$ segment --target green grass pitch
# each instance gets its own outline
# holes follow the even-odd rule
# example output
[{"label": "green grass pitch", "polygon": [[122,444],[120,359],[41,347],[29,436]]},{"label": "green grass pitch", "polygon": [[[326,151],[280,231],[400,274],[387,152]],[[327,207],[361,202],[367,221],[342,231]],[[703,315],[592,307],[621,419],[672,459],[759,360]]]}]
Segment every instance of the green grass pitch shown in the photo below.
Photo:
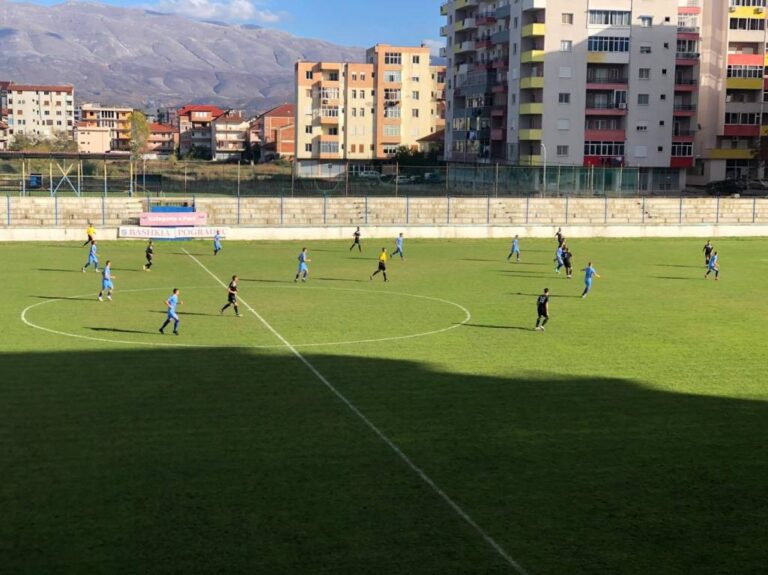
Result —
[{"label": "green grass pitch", "polygon": [[[405,241],[407,259],[389,262],[390,283],[368,279],[381,246],[395,249],[391,240],[364,240],[364,254],[348,251],[349,242],[306,242],[312,260],[308,284],[292,283],[302,242],[225,243],[221,254],[213,258],[210,242],[157,243],[154,271],[143,273],[143,243],[100,243],[100,259],[114,261],[115,301],[98,303],[99,274],[80,272],[87,250],[78,244],[0,244],[2,342],[0,356],[0,572],[12,574],[476,574],[516,572],[502,552],[529,574],[759,574],[768,566],[768,377],[765,365],[768,259],[765,240],[720,239],[721,281],[704,280],[702,240],[571,240],[577,269],[591,259],[601,276],[588,299],[581,299],[582,273],[570,280],[553,272],[554,240],[522,240],[522,262],[506,263],[509,241]],[[296,354],[241,302],[242,318],[218,314],[227,294],[212,274],[225,283],[238,273],[242,298],[296,350]],[[181,288],[181,336],[157,334],[171,288]],[[551,319],[544,333],[534,331],[536,297],[545,286],[552,290]],[[359,415],[363,416],[435,483],[427,484]],[[495,548],[457,511],[461,509],[499,548]],[[360,412],[332,393],[322,377]],[[450,507],[435,486],[458,507]]]}]

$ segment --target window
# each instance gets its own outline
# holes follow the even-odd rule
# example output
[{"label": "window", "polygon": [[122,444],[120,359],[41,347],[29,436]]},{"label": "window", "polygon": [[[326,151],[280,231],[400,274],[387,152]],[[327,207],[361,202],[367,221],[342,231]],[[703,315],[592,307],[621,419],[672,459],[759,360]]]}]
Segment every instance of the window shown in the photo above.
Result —
[{"label": "window", "polygon": [[638,94],[638,105],[646,106],[649,105],[649,94]]},{"label": "window", "polygon": [[412,59],[412,63],[415,64],[420,64],[420,56],[418,55],[413,55]]},{"label": "window", "polygon": [[412,94],[412,99],[415,100],[419,100],[420,98],[420,93],[417,91],[413,91]]},{"label": "window", "polygon": [[357,73],[352,73],[351,76],[351,80],[353,81],[357,81]]},{"label": "window", "polygon": [[307,70],[305,74],[305,78],[308,80],[312,80],[313,78],[313,73],[311,70]]},{"label": "window", "polygon": [[311,125],[307,125],[306,127],[305,125],[305,133],[308,134],[312,134],[313,132],[313,128]]},{"label": "window", "polygon": [[588,52],[628,52],[630,43],[629,38],[625,37],[615,37],[591,36],[588,40]]},{"label": "window", "polygon": [[384,100],[388,102],[398,102],[401,98],[401,90],[392,88],[384,88]]},{"label": "window", "polygon": [[328,131],[328,135],[334,136],[338,136],[338,127],[330,127]]},{"label": "window", "polygon": [[559,119],[557,122],[557,129],[560,131],[566,131],[570,129],[570,120],[566,119]]},{"label": "window", "polygon": [[648,128],[648,123],[645,121],[641,121],[643,122],[638,122],[636,125],[636,131],[641,132],[647,132]]},{"label": "window", "polygon": [[305,152],[312,152],[312,144],[310,143],[306,144],[305,145]]},{"label": "window", "polygon": [[419,109],[417,108],[413,108],[412,111],[412,117],[415,118],[419,118]]},{"label": "window", "polygon": [[351,91],[351,98],[356,99],[357,97],[357,91],[358,90],[354,89],[352,90]]},{"label": "window", "polygon": [[689,142],[688,143],[684,143],[672,143],[671,150],[671,156],[676,157],[693,157],[693,144]]},{"label": "window", "polygon": [[640,80],[650,80],[650,72],[651,72],[650,68],[641,68],[640,67],[638,76]]},{"label": "window", "polygon": [[559,104],[570,104],[570,98],[571,94],[569,93],[559,93],[558,100]]},{"label": "window", "polygon": [[640,54],[649,54],[653,51],[652,50],[650,45],[642,45],[644,46],[640,46]]},{"label": "window", "polygon": [[398,151],[398,146],[396,145],[384,145],[382,148],[383,154],[388,155],[396,155]]},{"label": "window", "polygon": [[331,81],[335,82],[339,80],[339,73],[336,71],[331,71],[329,74],[329,81]]},{"label": "window", "polygon": [[572,41],[570,40],[561,40],[560,45],[560,51],[563,52],[572,52]]},{"label": "window", "polygon": [[574,19],[574,14],[572,13],[562,13],[562,23],[568,25],[573,25]]},{"label": "window", "polygon": [[639,18],[641,27],[652,27],[653,23],[653,18],[649,16],[640,16]]},{"label": "window", "polygon": [[359,94],[361,99],[365,99],[366,95],[366,91],[364,90],[360,90]]},{"label": "window", "polygon": [[399,137],[401,133],[401,129],[400,125],[395,125],[385,124],[383,128],[383,135],[387,137]]},{"label": "window", "polygon": [[335,154],[339,152],[339,142],[334,142],[320,141],[320,154]]},{"label": "window", "polygon": [[384,115],[385,118],[401,118],[401,111],[400,107],[396,106],[390,106],[386,107],[385,106]]},{"label": "window", "polygon": [[401,83],[401,71],[384,71],[384,83]]},{"label": "window", "polygon": [[764,68],[760,66],[727,65],[727,78],[762,78]]},{"label": "window", "polygon": [[402,65],[402,57],[401,53],[395,52],[385,52],[385,59],[384,63],[387,65]]},{"label": "window", "polygon": [[360,117],[365,117],[365,108],[360,108],[359,113],[360,111]]},{"label": "window", "polygon": [[357,117],[357,108],[353,108],[355,107],[351,108],[351,116],[353,117]]},{"label": "window", "polygon": [[613,142],[591,141],[585,141],[584,146],[584,156],[624,156],[624,142]]},{"label": "window", "polygon": [[732,30],[750,30],[754,31],[759,30],[764,30],[765,23],[765,19],[749,18],[729,18],[729,28]]},{"label": "window", "polygon": [[320,114],[323,117],[339,117],[339,107],[327,107],[323,106],[325,107],[321,107]]},{"label": "window", "polygon": [[557,156],[561,157],[568,156],[569,154],[569,146],[565,145],[558,145],[556,148],[556,152]]},{"label": "window", "polygon": [[588,24],[592,25],[609,26],[630,26],[631,13],[627,11],[593,10],[589,10],[588,15]]}]

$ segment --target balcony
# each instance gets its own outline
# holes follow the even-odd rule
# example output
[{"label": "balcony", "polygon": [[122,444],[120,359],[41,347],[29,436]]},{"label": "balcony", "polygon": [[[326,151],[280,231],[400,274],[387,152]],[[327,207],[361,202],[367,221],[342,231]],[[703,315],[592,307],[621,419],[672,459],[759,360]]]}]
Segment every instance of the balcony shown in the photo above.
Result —
[{"label": "balcony", "polygon": [[697,52],[676,52],[676,64],[678,67],[689,66],[695,66],[699,64],[700,54]]},{"label": "balcony", "polygon": [[486,13],[478,14],[477,19],[477,24],[480,26],[487,26],[496,23],[497,19],[495,13],[490,12]]},{"label": "balcony", "polygon": [[319,120],[321,125],[338,125],[339,123],[339,117],[337,116],[319,116]]},{"label": "balcony", "polygon": [[689,103],[687,104],[674,104],[673,111],[673,115],[678,116],[695,116],[697,108],[696,104]]},{"label": "balcony", "polygon": [[507,112],[507,110],[506,106],[495,106],[492,108],[491,115],[493,117],[505,117]]},{"label": "balcony", "polygon": [[476,48],[479,49],[488,49],[492,47],[492,43],[491,38],[490,36],[479,39],[479,40],[476,41]]},{"label": "balcony", "polygon": [[519,140],[526,141],[542,141],[542,129],[538,128],[539,129],[519,129],[518,136]]},{"label": "balcony", "polygon": [[448,36],[451,31],[449,25],[445,25],[440,27],[440,37],[444,37]]},{"label": "balcony", "polygon": [[468,30],[477,29],[477,24],[476,19],[472,17],[468,18],[463,19],[465,20],[457,21],[454,25],[454,31],[457,32]]},{"label": "balcony", "polygon": [[510,34],[509,29],[505,29],[497,32],[491,35],[491,40],[493,44],[505,44],[509,42]]},{"label": "balcony", "polygon": [[695,165],[695,161],[694,157],[690,156],[674,156],[670,158],[670,168],[685,169],[691,168]]},{"label": "balcony", "polygon": [[511,4],[505,4],[500,6],[496,10],[495,15],[497,20],[505,19],[510,17],[511,13]]},{"label": "balcony", "polygon": [[492,87],[492,92],[495,94],[508,92],[508,86],[506,80],[502,83],[497,84]]},{"label": "balcony", "polygon": [[729,18],[748,19],[765,19],[766,15],[765,12],[765,8],[752,6],[729,6]]},{"label": "balcony", "polygon": [[590,90],[613,91],[617,90],[626,91],[628,86],[628,77],[624,76],[614,77],[616,76],[596,75],[588,74],[586,89]]},{"label": "balcony", "polygon": [[529,76],[529,77],[525,77],[520,80],[520,89],[544,89],[544,76]]},{"label": "balcony", "polygon": [[446,2],[440,5],[440,14],[443,16],[447,16],[449,8],[452,2],[450,0]]},{"label": "balcony", "polygon": [[688,129],[676,129],[673,131],[672,140],[673,142],[680,143],[693,142],[695,137],[696,131]]},{"label": "balcony", "polygon": [[522,165],[542,165],[542,157],[539,153],[534,155],[519,155],[519,163]]},{"label": "balcony", "polygon": [[626,133],[624,129],[588,129],[585,130],[584,140],[589,141],[603,141],[622,142],[626,140]]},{"label": "balcony", "polygon": [[590,101],[588,100],[586,104],[585,115],[602,116],[627,116],[627,105],[623,103]]},{"label": "balcony", "polygon": [[522,29],[522,37],[533,37],[544,36],[545,34],[546,27],[544,23],[534,23],[526,25]]},{"label": "balcony", "polygon": [[503,128],[493,128],[491,131],[491,141],[504,141],[506,134],[506,130]]},{"label": "balcony", "polygon": [[460,10],[465,8],[474,7],[478,6],[480,0],[454,0],[453,4],[454,10]]},{"label": "balcony", "polygon": [[678,34],[691,34],[700,35],[700,28],[697,26],[678,26],[677,29]]},{"label": "balcony", "polygon": [[454,45],[453,50],[454,54],[466,53],[474,51],[476,47],[475,42],[470,40],[471,41],[465,41]]},{"label": "balcony", "polygon": [[544,104],[540,102],[535,102],[533,103],[525,103],[520,105],[519,111],[520,115],[542,115],[544,110]]},{"label": "balcony", "polygon": [[694,92],[697,88],[697,80],[693,78],[676,78],[675,81],[674,91],[679,92]]},{"label": "balcony", "polygon": [[726,89],[749,90],[762,90],[763,88],[764,81],[762,77],[758,78],[735,78],[731,77],[726,79]]},{"label": "balcony", "polygon": [[544,63],[545,51],[543,50],[530,50],[525,52],[521,53],[521,63]]},{"label": "balcony", "polygon": [[725,124],[723,131],[723,136],[742,137],[759,137],[761,132],[760,125],[755,125]]}]

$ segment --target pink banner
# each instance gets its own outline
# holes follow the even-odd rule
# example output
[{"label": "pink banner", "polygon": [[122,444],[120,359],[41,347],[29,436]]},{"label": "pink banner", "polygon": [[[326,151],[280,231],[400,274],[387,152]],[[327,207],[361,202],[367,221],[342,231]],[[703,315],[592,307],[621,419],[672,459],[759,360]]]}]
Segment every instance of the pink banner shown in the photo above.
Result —
[{"label": "pink banner", "polygon": [[152,212],[150,213],[142,213],[140,219],[140,226],[145,227],[163,227],[186,226],[203,226],[207,225],[207,212]]}]

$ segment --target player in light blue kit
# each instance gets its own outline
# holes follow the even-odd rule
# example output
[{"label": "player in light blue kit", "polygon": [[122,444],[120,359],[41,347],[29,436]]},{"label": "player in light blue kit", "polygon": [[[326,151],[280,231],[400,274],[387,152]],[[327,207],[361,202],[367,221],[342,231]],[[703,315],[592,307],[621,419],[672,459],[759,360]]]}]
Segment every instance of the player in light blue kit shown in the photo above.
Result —
[{"label": "player in light blue kit", "polygon": [[214,256],[216,256],[222,249],[220,230],[217,230],[213,240],[214,252]]},{"label": "player in light blue kit", "polygon": [[520,256],[519,239],[518,235],[515,235],[509,255],[507,257],[507,261],[511,261],[510,260],[514,255],[518,263],[520,260]]},{"label": "player in light blue kit", "polygon": [[717,251],[713,251],[715,252],[709,257],[709,261],[707,265],[707,271],[705,274],[704,278],[707,279],[710,273],[714,272],[715,276],[715,280],[719,280],[719,266],[718,262],[719,258]]},{"label": "player in light blue kit", "polygon": [[402,261],[404,258],[403,244],[404,240],[403,233],[400,233],[396,240],[396,250],[390,255],[393,259],[396,255],[400,255]]},{"label": "player in light blue kit", "polygon": [[89,251],[88,260],[86,264],[82,268],[82,272],[85,273],[86,269],[92,264],[94,268],[94,271],[99,272],[98,268],[97,245],[97,241],[93,240]]},{"label": "player in light blue kit", "polygon": [[98,301],[103,301],[103,296],[104,292],[107,292],[107,298],[110,302],[112,300],[113,284],[112,280],[117,276],[112,276],[111,271],[111,261],[108,259],[102,272],[102,288],[98,296]]},{"label": "player in light blue kit", "polygon": [[294,282],[298,282],[299,278],[303,275],[302,282],[306,282],[308,275],[308,268],[307,264],[312,261],[308,258],[307,248],[305,246],[302,250],[298,257],[299,264],[297,273],[295,277]]},{"label": "player in light blue kit", "polygon": [[179,334],[178,330],[180,321],[177,311],[177,305],[184,305],[179,299],[179,294],[180,292],[178,288],[174,288],[171,296],[166,301],[167,313],[167,317],[163,325],[159,330],[160,334],[164,334],[164,330],[173,320],[174,324],[173,333],[178,336]]},{"label": "player in light blue kit", "polygon": [[592,265],[592,262],[589,262],[586,268],[582,269],[585,273],[585,288],[582,294],[581,298],[586,298],[592,287],[593,278],[600,278],[600,277],[596,270]]},{"label": "player in light blue kit", "polygon": [[565,267],[564,258],[563,259],[564,251],[562,243],[557,249],[556,254],[555,260],[556,264],[555,272],[559,274],[561,269],[561,268]]}]

